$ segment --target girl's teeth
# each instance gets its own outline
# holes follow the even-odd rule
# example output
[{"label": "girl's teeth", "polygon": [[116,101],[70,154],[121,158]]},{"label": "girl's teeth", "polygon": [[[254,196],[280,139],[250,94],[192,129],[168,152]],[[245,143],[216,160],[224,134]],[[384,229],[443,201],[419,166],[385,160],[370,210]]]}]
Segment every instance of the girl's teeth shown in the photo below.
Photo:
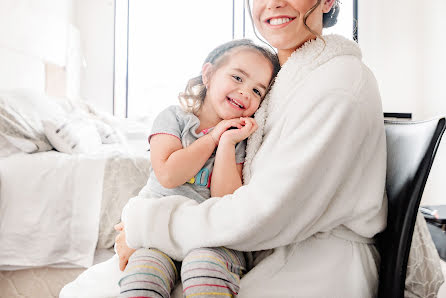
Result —
[{"label": "girl's teeth", "polygon": [[231,104],[237,107],[241,107],[235,103],[236,102],[230,101]]},{"label": "girl's teeth", "polygon": [[232,100],[235,104],[241,108],[243,108],[243,106],[234,100]]},{"label": "girl's teeth", "polygon": [[242,108],[244,107],[238,104],[233,100],[228,98],[228,99],[231,104],[240,108]]},{"label": "girl's teeth", "polygon": [[270,22],[271,25],[280,25],[288,22],[292,19],[288,18],[274,18],[276,19],[271,19]]}]

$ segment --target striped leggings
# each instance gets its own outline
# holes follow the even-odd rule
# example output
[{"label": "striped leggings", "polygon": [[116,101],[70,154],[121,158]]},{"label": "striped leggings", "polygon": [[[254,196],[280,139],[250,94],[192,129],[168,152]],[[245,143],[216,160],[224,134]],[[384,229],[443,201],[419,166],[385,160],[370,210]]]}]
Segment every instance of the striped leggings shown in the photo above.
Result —
[{"label": "striped leggings", "polygon": [[132,254],[125,270],[125,276],[119,281],[120,291],[120,298],[127,297],[139,297],[168,298],[179,277],[178,271],[181,270],[181,279],[183,286],[183,293],[184,297],[236,297],[239,290],[240,279],[246,271],[246,265],[244,256],[242,252],[229,249],[222,247],[217,248],[201,248],[190,251],[181,264],[172,260],[169,256],[156,249],[141,248]]}]

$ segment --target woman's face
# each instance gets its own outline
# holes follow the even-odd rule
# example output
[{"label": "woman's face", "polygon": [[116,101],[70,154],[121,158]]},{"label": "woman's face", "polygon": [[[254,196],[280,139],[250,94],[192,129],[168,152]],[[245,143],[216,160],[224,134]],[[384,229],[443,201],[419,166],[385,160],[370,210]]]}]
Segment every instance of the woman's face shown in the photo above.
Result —
[{"label": "woman's face", "polygon": [[[317,37],[307,29],[304,24],[304,19],[305,13],[311,9],[317,2],[317,0],[253,0],[253,18],[255,26],[264,38],[274,47],[279,50],[279,59],[283,51],[291,53],[307,41]],[[305,23],[316,33],[321,34],[323,25],[322,20],[324,12],[328,12],[333,4],[335,0],[322,0],[320,5],[310,14]]]}]

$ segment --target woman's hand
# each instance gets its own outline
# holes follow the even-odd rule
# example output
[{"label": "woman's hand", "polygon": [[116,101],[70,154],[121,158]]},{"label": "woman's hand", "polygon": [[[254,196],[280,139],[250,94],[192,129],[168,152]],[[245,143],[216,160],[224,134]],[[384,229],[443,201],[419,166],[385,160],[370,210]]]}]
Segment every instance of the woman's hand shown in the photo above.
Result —
[{"label": "woman's hand", "polygon": [[115,250],[119,257],[119,266],[121,271],[125,271],[124,270],[128,263],[128,261],[130,257],[136,250],[131,248],[127,246],[126,241],[126,237],[125,235],[124,224],[121,222],[113,227],[115,230],[120,232],[117,237],[116,235],[115,242]]},{"label": "woman's hand", "polygon": [[235,118],[233,119],[223,120],[218,123],[212,130],[209,134],[213,139],[217,146],[223,133],[225,133],[229,128],[234,127],[239,129],[242,128],[242,118]]},{"label": "woman's hand", "polygon": [[258,126],[254,118],[249,117],[243,118],[245,117],[241,117],[240,120],[241,125],[242,126],[237,129],[233,129],[225,131],[222,135],[220,139],[220,141],[225,143],[229,143],[232,145],[234,145],[247,138],[253,133],[257,130]]}]

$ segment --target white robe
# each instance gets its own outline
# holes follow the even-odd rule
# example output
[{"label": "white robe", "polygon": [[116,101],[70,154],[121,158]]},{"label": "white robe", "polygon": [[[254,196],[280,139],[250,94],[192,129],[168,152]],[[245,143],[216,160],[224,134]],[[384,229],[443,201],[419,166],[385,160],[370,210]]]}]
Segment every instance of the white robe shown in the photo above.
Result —
[{"label": "white robe", "polygon": [[[372,242],[372,237],[386,227],[387,201],[385,195],[386,149],[382,107],[376,81],[369,69],[361,61],[361,53],[356,44],[339,36],[324,36],[325,42],[319,39],[308,42],[291,55],[283,66],[269,95],[255,115],[260,129],[249,139],[244,172],[245,185],[224,198],[211,198],[200,204],[185,197],[175,196],[159,199],[131,198],[123,212],[128,244],[132,247],[156,247],[180,261],[189,250],[198,247],[224,246],[243,251],[256,251],[273,249],[255,260],[256,265],[241,281],[240,297],[326,297],[361,298],[374,297],[377,291],[379,256]],[[62,297],[93,297],[93,287],[110,282],[109,293],[116,294],[116,284],[119,274],[115,259],[98,267],[92,267],[66,288]]]}]

